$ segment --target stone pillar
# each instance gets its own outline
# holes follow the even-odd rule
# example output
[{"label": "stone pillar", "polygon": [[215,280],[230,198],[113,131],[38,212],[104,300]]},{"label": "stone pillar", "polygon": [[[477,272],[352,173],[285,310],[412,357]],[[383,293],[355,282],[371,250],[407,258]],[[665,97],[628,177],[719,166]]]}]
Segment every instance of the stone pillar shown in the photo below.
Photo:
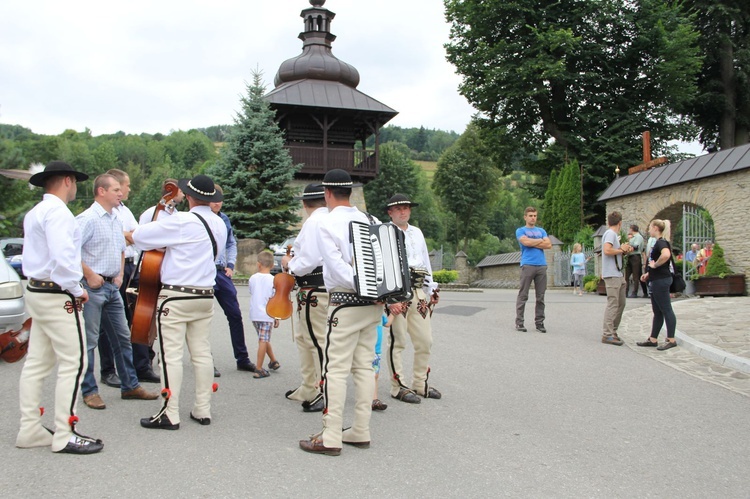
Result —
[{"label": "stone pillar", "polygon": [[546,265],[547,263],[547,286],[551,287],[556,285],[555,280],[555,259],[554,261],[555,254],[560,253],[561,249],[563,243],[553,236],[549,235],[552,242],[552,248],[544,250]]},{"label": "stone pillar", "polygon": [[467,255],[463,251],[459,251],[455,256],[454,270],[458,271],[459,276],[457,282],[464,284],[470,284],[471,280],[471,269],[469,268]]},{"label": "stone pillar", "polygon": [[237,241],[237,261],[235,265],[235,272],[250,276],[256,272],[257,272],[257,255],[266,248],[266,244],[262,241],[257,239],[243,239]]}]

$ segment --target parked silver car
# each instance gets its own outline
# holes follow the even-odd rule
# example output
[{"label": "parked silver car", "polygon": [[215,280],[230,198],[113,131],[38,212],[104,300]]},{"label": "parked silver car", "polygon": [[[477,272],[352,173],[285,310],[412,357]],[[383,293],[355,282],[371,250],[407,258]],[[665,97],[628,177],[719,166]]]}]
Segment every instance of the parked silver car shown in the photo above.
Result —
[{"label": "parked silver car", "polygon": [[3,256],[0,260],[0,333],[10,330],[19,328],[24,321],[25,311],[23,289],[20,277],[10,265]]}]

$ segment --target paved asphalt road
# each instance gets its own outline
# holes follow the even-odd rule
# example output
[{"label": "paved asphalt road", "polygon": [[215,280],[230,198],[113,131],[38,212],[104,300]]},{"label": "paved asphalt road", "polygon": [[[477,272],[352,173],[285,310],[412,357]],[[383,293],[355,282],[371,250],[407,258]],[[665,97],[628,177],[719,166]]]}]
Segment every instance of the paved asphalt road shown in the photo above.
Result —
[{"label": "paved asphalt road", "polygon": [[[299,451],[297,441],[321,429],[320,414],[306,414],[282,395],[298,383],[296,351],[288,321],[274,332],[273,344],[282,368],[262,381],[235,370],[226,322],[218,307],[212,334],[213,354],[222,375],[213,402],[213,425],[204,428],[190,420],[192,374],[185,370],[181,429],[176,432],[145,430],[137,422],[158,410],[158,401],[121,401],[117,390],[102,385],[100,389],[108,409],[98,412],[79,404],[80,432],[105,440],[105,451],[93,456],[54,455],[47,449],[20,450],[13,447],[18,426],[17,387],[21,364],[0,364],[4,388],[0,445],[4,465],[2,497],[58,496],[63,497],[661,497],[749,497],[750,399],[668,367],[628,348],[605,345],[598,342],[605,298],[593,295],[580,297],[561,291],[547,292],[547,334],[513,331],[515,290],[486,290],[482,293],[444,292],[435,314],[432,384],[443,392],[445,398],[412,406],[390,399],[384,382],[379,395],[390,407],[372,417],[373,445],[367,450],[346,447],[340,457],[315,456]],[[49,407],[45,419],[51,423],[51,381],[45,386]],[[241,304],[248,304],[247,291],[240,287]],[[645,306],[647,301],[631,300],[628,307]],[[254,329],[246,333],[255,352]],[[533,324],[533,311],[527,307],[527,325]]]}]

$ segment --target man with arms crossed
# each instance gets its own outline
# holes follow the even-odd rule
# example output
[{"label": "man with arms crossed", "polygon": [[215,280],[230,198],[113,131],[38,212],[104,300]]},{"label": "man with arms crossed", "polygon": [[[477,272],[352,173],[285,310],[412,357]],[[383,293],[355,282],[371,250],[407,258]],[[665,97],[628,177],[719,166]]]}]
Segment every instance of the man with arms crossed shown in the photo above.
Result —
[{"label": "man with arms crossed", "polygon": [[542,333],[547,333],[544,326],[545,314],[545,305],[544,301],[547,283],[547,265],[544,250],[552,247],[551,242],[545,230],[536,226],[538,213],[535,207],[527,207],[524,214],[525,226],[518,228],[516,234],[521,250],[521,270],[520,287],[516,303],[516,331],[527,332],[524,323],[524,313],[530,287],[533,280],[536,296],[535,319],[536,329]]}]

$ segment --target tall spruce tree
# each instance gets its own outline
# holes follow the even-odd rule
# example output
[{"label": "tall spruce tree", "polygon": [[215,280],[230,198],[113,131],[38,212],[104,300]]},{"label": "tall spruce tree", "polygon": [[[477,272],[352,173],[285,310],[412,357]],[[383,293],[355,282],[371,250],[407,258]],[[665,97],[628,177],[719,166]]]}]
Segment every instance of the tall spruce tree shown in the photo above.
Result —
[{"label": "tall spruce tree", "polygon": [[268,244],[283,240],[293,234],[289,227],[299,221],[296,211],[298,205],[293,199],[295,192],[289,185],[300,166],[294,164],[284,145],[283,135],[275,120],[275,114],[263,97],[265,88],[262,82],[262,73],[254,70],[252,84],[247,84],[247,95],[241,98],[242,110],[235,116],[235,125],[217,163],[206,171],[224,190],[224,211],[232,221],[235,234],[240,238],[257,238]]},{"label": "tall spruce tree", "polygon": [[580,183],[580,169],[577,161],[570,161],[559,172],[553,169],[545,196],[543,215],[540,221],[540,225],[545,228],[548,233],[567,243],[571,243],[581,227],[580,214],[581,210]]}]

